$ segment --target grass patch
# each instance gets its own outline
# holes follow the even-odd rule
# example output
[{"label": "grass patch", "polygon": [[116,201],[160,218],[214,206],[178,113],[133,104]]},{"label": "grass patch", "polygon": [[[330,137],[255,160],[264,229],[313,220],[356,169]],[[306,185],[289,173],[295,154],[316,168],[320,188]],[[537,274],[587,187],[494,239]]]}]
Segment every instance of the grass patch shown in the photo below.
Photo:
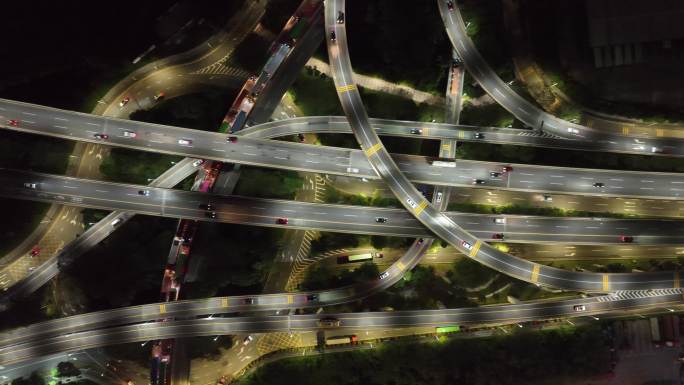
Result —
[{"label": "grass patch", "polygon": [[328,186],[325,191],[325,196],[324,198],[326,203],[330,203],[363,206],[386,207],[390,207],[397,208],[402,207],[398,200],[395,198],[382,197],[378,191],[376,191],[370,196],[363,194],[349,194],[341,191],[331,186]]},{"label": "grass patch", "polygon": [[182,157],[170,155],[158,154],[133,150],[122,148],[113,147],[109,156],[104,159],[100,166],[100,171],[104,180],[122,183],[129,183],[143,185],[149,184],[151,180],[156,178],[172,166],[174,162],[180,161]]},{"label": "grass patch", "polygon": [[300,108],[305,115],[310,116],[344,115],[336,93],[336,89],[332,79],[316,70],[309,67],[305,67],[290,88],[288,92],[292,95],[294,103]]},{"label": "grass patch", "polygon": [[297,191],[301,188],[304,181],[295,171],[264,169],[245,166],[241,168],[241,176],[235,188],[234,195],[279,199],[293,199]]},{"label": "grass patch", "polygon": [[0,255],[4,255],[13,249],[23,241],[39,224],[45,215],[51,205],[48,203],[36,202],[25,200],[17,200],[4,198],[0,198],[0,210],[9,220],[2,221],[0,224]]}]

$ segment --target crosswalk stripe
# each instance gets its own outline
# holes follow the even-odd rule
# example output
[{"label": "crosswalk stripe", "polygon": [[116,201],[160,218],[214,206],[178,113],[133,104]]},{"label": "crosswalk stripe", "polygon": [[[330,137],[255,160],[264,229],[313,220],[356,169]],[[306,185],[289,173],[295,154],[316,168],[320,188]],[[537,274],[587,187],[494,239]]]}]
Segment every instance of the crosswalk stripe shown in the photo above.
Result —
[{"label": "crosswalk stripe", "polygon": [[538,279],[540,271],[540,265],[538,264],[534,264],[533,267],[531,275],[531,282],[536,283],[538,282]]},{"label": "crosswalk stripe", "polygon": [[470,257],[474,257],[478,252],[481,246],[482,242],[479,240],[477,240],[475,244],[469,254]]},{"label": "crosswalk stripe", "polygon": [[347,92],[352,90],[355,89],[355,85],[353,84],[348,84],[350,85],[339,86],[337,87],[337,91],[341,93],[343,92]]},{"label": "crosswalk stripe", "polygon": [[377,143],[365,151],[367,156],[370,157],[382,148],[382,143]]},{"label": "crosswalk stripe", "polygon": [[427,200],[423,200],[415,209],[415,215],[420,215],[427,206],[428,204]]}]

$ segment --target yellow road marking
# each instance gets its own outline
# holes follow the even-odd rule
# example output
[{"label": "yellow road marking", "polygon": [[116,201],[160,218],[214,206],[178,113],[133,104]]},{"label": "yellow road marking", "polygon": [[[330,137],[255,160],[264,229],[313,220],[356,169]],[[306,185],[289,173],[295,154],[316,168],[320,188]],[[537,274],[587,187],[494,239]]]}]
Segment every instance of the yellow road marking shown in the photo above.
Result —
[{"label": "yellow road marking", "polygon": [[229,306],[228,299],[229,298],[222,298],[221,302],[221,306],[223,307],[227,307]]},{"label": "yellow road marking", "polygon": [[540,265],[538,264],[534,264],[533,269],[531,275],[531,282],[533,283],[537,283],[540,271]]},{"label": "yellow road marking", "polygon": [[405,267],[405,265],[401,262],[400,261],[396,263],[397,267],[401,270],[403,270]]},{"label": "yellow road marking", "polygon": [[609,275],[607,274],[603,274],[602,290],[604,291],[608,291],[609,289]]},{"label": "yellow road marking", "polygon": [[293,295],[288,295],[287,298],[287,302],[288,304],[292,304],[294,302],[294,298]]},{"label": "yellow road marking", "polygon": [[478,252],[482,244],[483,243],[479,240],[477,240],[475,244],[471,250],[469,254],[470,257],[474,257]]},{"label": "yellow road marking", "polygon": [[679,288],[681,287],[680,278],[680,274],[677,270],[675,273],[674,271],[674,288],[678,289]]},{"label": "yellow road marking", "polygon": [[458,137],[461,139],[465,138],[465,132],[463,131],[458,131]]},{"label": "yellow road marking", "polygon": [[447,151],[449,151],[451,149],[451,145],[450,143],[446,143],[442,145],[442,150]]},{"label": "yellow road marking", "polygon": [[429,132],[429,128],[424,128],[423,131],[425,136],[428,136]]},{"label": "yellow road marking", "polygon": [[587,126],[589,127],[593,127],[593,121],[592,119],[588,119],[587,122]]},{"label": "yellow road marking", "polygon": [[166,311],[166,305],[164,304],[160,304],[159,307],[159,312],[160,314],[164,314]]},{"label": "yellow road marking", "polygon": [[338,86],[337,89],[337,91],[341,93],[343,92],[347,92],[352,90],[355,89],[355,85],[354,84],[351,84],[343,86]]},{"label": "yellow road marking", "polygon": [[665,136],[664,135],[664,129],[656,129],[656,136],[661,137]]},{"label": "yellow road marking", "polygon": [[415,211],[415,215],[420,215],[425,208],[426,208],[428,204],[427,200],[422,200],[420,204],[414,209]]},{"label": "yellow road marking", "polygon": [[629,133],[629,127],[622,127],[622,131],[623,135],[628,135]]},{"label": "yellow road marking", "polygon": [[365,151],[368,158],[374,154],[382,148],[382,143],[377,143]]}]

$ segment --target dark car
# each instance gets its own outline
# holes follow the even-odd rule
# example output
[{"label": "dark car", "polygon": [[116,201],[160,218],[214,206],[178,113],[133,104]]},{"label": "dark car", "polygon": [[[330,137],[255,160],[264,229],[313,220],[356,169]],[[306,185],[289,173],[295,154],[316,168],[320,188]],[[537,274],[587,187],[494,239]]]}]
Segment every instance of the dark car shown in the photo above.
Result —
[{"label": "dark car", "polygon": [[505,173],[511,172],[513,171],[513,167],[509,166],[506,166],[502,167],[502,172]]},{"label": "dark car", "polygon": [[139,190],[138,193],[138,195],[144,196],[148,196],[150,195],[150,191],[148,190]]},{"label": "dark car", "polygon": [[339,24],[343,24],[345,19],[345,17],[344,12],[340,11],[338,11],[337,22]]},{"label": "dark car", "polygon": [[336,35],[334,30],[332,31],[330,31],[330,40],[334,42],[335,40],[336,42]]},{"label": "dark car", "polygon": [[504,239],[504,234],[502,233],[496,233],[492,235],[492,238],[495,239]]},{"label": "dark car", "polygon": [[423,238],[419,238],[418,243],[418,244],[422,244],[424,241],[424,239]]},{"label": "dark car", "polygon": [[318,326],[321,327],[338,327],[340,324],[340,320],[336,319],[337,318],[327,317],[329,318],[325,318],[318,320]]},{"label": "dark car", "polygon": [[632,243],[634,239],[635,238],[631,236],[627,236],[623,235],[620,237],[620,241],[624,243]]},{"label": "dark car", "polygon": [[593,187],[597,188],[601,188],[605,187],[605,184],[600,182],[598,182],[593,184]]},{"label": "dark car", "polygon": [[255,304],[255,299],[253,298],[246,298],[241,302],[245,305],[251,305]]},{"label": "dark car", "polygon": [[97,133],[99,134],[94,134],[94,136],[96,139],[105,140],[109,138],[109,135],[105,134],[101,134]]},{"label": "dark car", "polygon": [[491,173],[490,171],[490,177],[500,177],[501,175],[501,173],[500,172],[496,172],[492,171]]},{"label": "dark car", "polygon": [[310,294],[306,296],[307,301],[317,301],[319,297],[318,294]]},{"label": "dark car", "polygon": [[215,211],[209,211],[205,212],[205,217],[209,218],[214,219],[218,216],[217,215]]},{"label": "dark car", "polygon": [[409,133],[418,135],[422,134],[422,129],[416,128],[414,128],[409,131],[411,132]]},{"label": "dark car", "polygon": [[485,137],[483,133],[476,132],[474,135],[474,138],[477,139],[484,139]]},{"label": "dark car", "polygon": [[297,137],[298,137],[299,142],[305,142],[305,138],[304,134],[299,133]]},{"label": "dark car", "polygon": [[276,223],[277,224],[285,225],[288,224],[288,218],[277,218]]},{"label": "dark car", "polygon": [[383,217],[376,217],[375,220],[376,223],[385,223],[389,220],[387,218]]},{"label": "dark car", "polygon": [[236,143],[238,140],[239,139],[235,136],[231,136],[227,137],[226,141],[229,143]]},{"label": "dark car", "polygon": [[447,5],[449,11],[453,11],[454,7],[453,1],[447,1],[446,5]]},{"label": "dark car", "polygon": [[472,183],[472,184],[477,185],[481,185],[485,184],[485,181],[481,179],[475,179]]},{"label": "dark car", "polygon": [[209,203],[205,203],[207,204],[199,204],[199,209],[208,210],[213,210],[214,208],[213,204]]}]

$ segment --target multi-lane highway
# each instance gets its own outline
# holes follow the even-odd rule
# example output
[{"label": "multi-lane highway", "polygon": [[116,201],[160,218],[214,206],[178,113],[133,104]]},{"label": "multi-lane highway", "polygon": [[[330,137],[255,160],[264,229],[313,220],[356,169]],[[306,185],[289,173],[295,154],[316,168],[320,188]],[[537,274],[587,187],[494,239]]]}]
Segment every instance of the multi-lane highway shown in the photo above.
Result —
[{"label": "multi-lane highway", "polygon": [[[235,137],[229,141],[224,134],[95,116],[17,102],[3,101],[0,105],[0,122],[11,129],[75,140],[97,142],[141,150],[266,167],[371,178],[379,178],[362,151],[272,140]],[[582,169],[528,165],[511,165],[513,172],[502,172],[505,164],[489,162],[459,160],[454,167],[435,167],[430,158],[393,154],[392,158],[401,172],[413,182],[437,185],[487,187],[520,191],[616,196],[646,197],[660,199],[679,198],[684,192],[684,175],[673,173],[649,173],[609,170]],[[270,124],[265,131],[272,135],[284,134],[279,125]],[[297,123],[283,127],[293,130],[301,124]],[[263,131],[254,129],[249,132],[250,136]]]},{"label": "multi-lane highway", "polygon": [[[183,301],[166,304],[152,304],[141,307],[125,308],[111,311],[130,311],[131,317],[119,319],[118,323],[153,321],[170,315],[169,306],[184,307],[173,314],[184,321],[150,322],[93,330],[82,327],[88,317],[108,317],[107,312],[94,313],[51,321],[16,330],[12,333],[23,332],[22,339],[7,333],[0,335],[0,365],[6,365],[51,354],[113,344],[182,337],[282,331],[293,332],[321,329],[320,318],[331,317],[340,321],[338,328],[358,330],[379,328],[503,323],[610,313],[618,311],[660,308],[682,305],[682,295],[680,289],[666,292],[642,293],[638,295],[619,295],[612,297],[595,297],[560,301],[528,303],[474,308],[434,310],[353,313],[313,315],[220,317],[216,316],[196,319],[190,318],[241,310],[224,306],[225,297],[193,301]],[[278,299],[286,308],[285,295]],[[584,305],[584,310],[575,310],[575,305]],[[39,333],[30,334],[30,328]],[[95,320],[91,325],[102,324]]]},{"label": "multi-lane highway", "polygon": [[[68,205],[123,211],[131,213],[251,225],[405,237],[428,237],[431,233],[404,209],[314,203],[210,194],[146,186],[115,183],[20,171],[0,169],[0,195],[13,198],[62,203]],[[632,243],[642,245],[671,245],[684,244],[684,221],[592,218],[513,216],[454,213],[446,212],[447,216],[457,224],[483,239],[523,243],[544,243],[601,244]],[[109,216],[100,230],[108,234],[119,226],[118,218]],[[100,238],[86,233],[84,240],[96,240]],[[216,212],[216,218],[207,218],[208,211]],[[287,218],[287,223],[278,223],[280,218]],[[24,183],[35,184],[35,188],[26,187]],[[213,206],[211,210],[206,210],[206,203]]]}]

